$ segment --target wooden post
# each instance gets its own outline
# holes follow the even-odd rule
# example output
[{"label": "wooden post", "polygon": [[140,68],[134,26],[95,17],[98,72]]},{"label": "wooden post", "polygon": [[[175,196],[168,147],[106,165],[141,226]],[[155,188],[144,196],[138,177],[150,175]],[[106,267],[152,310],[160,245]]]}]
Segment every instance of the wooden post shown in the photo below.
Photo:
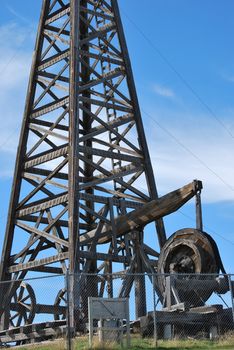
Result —
[{"label": "wooden post", "polygon": [[234,323],[234,297],[233,288],[233,284],[231,280],[231,276],[230,274],[228,275],[229,287],[231,298],[232,311],[233,319],[233,325]]},{"label": "wooden post", "polygon": [[129,314],[130,316],[129,309],[129,298],[127,298],[126,309],[126,321],[127,337],[127,348],[128,350],[131,346],[130,337],[130,318]]},{"label": "wooden post", "polygon": [[68,350],[72,350],[72,342],[71,340],[73,336],[71,328],[71,318],[70,307],[71,309],[70,300],[70,292],[71,294],[70,285],[70,277],[68,269],[67,272],[65,276],[65,283],[67,291],[67,309],[66,307],[67,313],[66,317],[67,323],[67,335],[66,333],[67,339],[67,346]]},{"label": "wooden post", "polygon": [[146,315],[146,297],[145,282],[145,278],[143,266],[140,253],[141,247],[143,240],[143,233],[139,231],[135,231],[132,234],[134,238],[133,240],[134,248],[136,254],[135,267],[135,313],[136,319],[142,316]]},{"label": "wooden post", "polygon": [[79,183],[77,180],[77,175],[79,172],[79,158],[78,154],[79,136],[79,101],[78,97],[79,95],[78,91],[79,83],[79,63],[78,65],[79,57],[79,26],[77,25],[79,22],[79,0],[71,0],[70,4],[71,8],[71,16],[70,20],[71,22],[70,45],[70,69],[69,102],[69,107],[70,111],[69,116],[69,176],[69,185],[68,192],[69,196],[68,207],[68,213],[69,217],[68,221],[69,229],[69,271],[72,276],[70,283],[71,292],[70,299],[71,327],[76,330],[76,318],[79,306],[79,299],[76,298],[78,285],[75,282],[75,274],[80,272],[80,259],[79,224]]},{"label": "wooden post", "polygon": [[196,197],[195,195],[196,201],[196,228],[201,231],[203,231],[203,227],[202,212],[201,196],[201,192],[199,189],[196,193]]},{"label": "wooden post", "polygon": [[92,348],[93,340],[92,342],[93,338],[93,322],[92,305],[92,297],[89,297],[88,300],[88,312],[89,328],[89,347]]},{"label": "wooden post", "polygon": [[218,331],[217,326],[212,326],[211,325],[209,334],[210,340],[217,340],[218,336]]},{"label": "wooden post", "polygon": [[158,344],[158,340],[157,323],[157,315],[156,317],[157,307],[156,299],[155,288],[156,283],[155,278],[156,280],[155,274],[152,274],[152,283],[153,297],[154,313],[153,311],[154,327],[154,340],[155,346],[156,348]]},{"label": "wooden post", "polygon": [[171,340],[172,338],[172,328],[171,324],[165,324],[164,327],[164,335],[163,333],[164,340]]},{"label": "wooden post", "polygon": [[[145,166],[147,170],[147,181],[151,195],[154,199],[158,198],[158,195],[154,179],[154,175],[147,144],[143,125],[141,117],[141,114],[134,81],[133,74],[126,41],[124,33],[120,14],[118,5],[117,0],[111,0],[112,5],[115,16],[117,27],[118,32],[120,40],[120,44],[122,49],[124,62],[127,69],[127,78],[130,89],[131,98],[133,102],[135,115],[139,137],[140,145],[143,151],[144,155],[144,160]],[[163,220],[162,218],[156,221],[156,226],[158,234],[159,242],[160,247],[162,247],[166,240],[166,235]]]}]

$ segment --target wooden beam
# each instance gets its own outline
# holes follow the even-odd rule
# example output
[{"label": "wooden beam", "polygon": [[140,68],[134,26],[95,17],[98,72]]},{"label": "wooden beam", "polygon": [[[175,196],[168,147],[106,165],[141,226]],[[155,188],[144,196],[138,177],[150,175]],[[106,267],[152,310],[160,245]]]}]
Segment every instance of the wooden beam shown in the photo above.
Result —
[{"label": "wooden beam", "polygon": [[[197,180],[189,184],[158,199],[145,204],[142,208],[135,210],[123,216],[121,216],[115,219],[115,225],[117,232],[116,231],[117,236],[120,236],[136,229],[142,228],[147,224],[158,219],[163,217],[177,210],[190,199],[196,194],[196,188]],[[111,225],[107,225],[105,224],[101,232],[98,242],[99,244],[103,244],[111,241],[112,237],[111,235],[112,229]],[[81,244],[87,244],[95,235],[95,230],[91,230],[93,231],[88,232],[80,238]]]},{"label": "wooden beam", "polygon": [[45,25],[47,25],[55,21],[56,21],[62,17],[70,13],[70,4],[68,4],[64,6],[64,9],[60,9],[56,11],[52,14],[49,16],[48,17],[48,18],[45,23]]},{"label": "wooden beam", "polygon": [[66,192],[61,195],[57,195],[52,198],[48,198],[33,202],[34,203],[31,203],[15,213],[17,218],[24,217],[24,216],[38,212],[42,210],[63,204],[66,204],[68,201],[68,193]]},{"label": "wooden beam", "polygon": [[50,241],[57,243],[58,243],[62,246],[67,247],[69,247],[69,243],[66,241],[61,239],[54,235],[48,233],[44,231],[38,230],[37,228],[33,227],[30,226],[25,224],[18,220],[17,219],[16,224],[17,226],[29,232],[29,233],[33,233],[41,237],[43,237]]},{"label": "wooden beam", "polygon": [[[44,105],[41,107],[39,107],[32,112],[31,117],[33,119],[53,111],[61,107],[66,106],[69,102],[69,97],[67,96],[55,101],[51,102],[46,105]],[[56,78],[56,76],[53,77]]]},{"label": "wooden beam", "polygon": [[60,261],[68,259],[68,255],[69,253],[65,252],[67,253],[61,253],[57,255],[44,258],[32,261],[26,263],[13,265],[8,268],[8,272],[11,273],[28,270],[32,270],[35,266],[35,268],[50,264],[52,264],[56,262],[60,262]]},{"label": "wooden beam", "polygon": [[24,165],[24,169],[28,169],[34,166],[50,161],[58,158],[62,156],[66,156],[68,153],[68,147],[66,143],[66,146],[63,145],[59,147],[55,150],[51,150],[43,152],[35,156],[28,158]]},{"label": "wooden beam", "polygon": [[70,53],[69,49],[65,49],[67,50],[58,53],[42,61],[38,68],[39,71],[43,70],[69,57]]}]

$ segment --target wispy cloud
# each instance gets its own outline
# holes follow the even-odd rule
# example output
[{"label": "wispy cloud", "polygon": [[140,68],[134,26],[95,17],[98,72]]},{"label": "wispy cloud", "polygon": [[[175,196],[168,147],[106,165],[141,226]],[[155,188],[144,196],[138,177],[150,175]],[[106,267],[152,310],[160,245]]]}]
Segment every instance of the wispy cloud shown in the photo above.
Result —
[{"label": "wispy cloud", "polygon": [[[162,194],[181,186],[195,179],[202,180],[204,185],[203,198],[204,202],[216,202],[234,200],[234,186],[233,182],[234,174],[234,170],[233,166],[234,160],[234,153],[226,151],[233,148],[234,144],[234,140],[227,136],[227,132],[218,125],[213,124],[205,114],[201,115],[187,115],[181,113],[179,117],[177,112],[171,111],[167,119],[159,120],[160,111],[151,114],[158,122],[176,138],[176,140],[169,136],[169,134],[155,124],[152,120],[146,119],[147,125],[146,131],[150,152],[159,192]],[[198,120],[197,124],[191,121]],[[201,124],[199,120],[203,121]]]},{"label": "wispy cloud", "polygon": [[226,80],[232,83],[234,82],[234,76],[225,76],[225,80]]},{"label": "wispy cloud", "polygon": [[[216,173],[228,184],[232,186],[234,175],[234,156],[231,152],[227,153],[227,150],[233,149],[233,140],[227,136],[224,129],[220,130],[220,125],[214,126],[209,125],[210,118],[205,115],[195,115],[173,110],[158,110],[152,106],[151,116],[157,119],[182,143],[201,159],[207,166],[203,165],[171,138],[150,119],[145,119],[147,138],[159,192],[162,194],[181,186],[197,178],[202,180],[204,184],[203,198],[207,202],[216,202],[234,199],[234,191],[229,188],[214,174]],[[0,155],[1,159],[0,176],[8,176],[12,174],[18,140],[18,136],[21,123],[31,59],[33,41],[31,47],[24,47],[21,51],[21,45],[30,26],[22,26],[12,23],[0,28],[0,64],[1,77],[0,82],[0,104],[3,112],[0,116],[1,127],[0,132]],[[171,99],[176,98],[175,92],[168,87],[156,84],[153,90],[160,96]],[[5,40],[1,40],[5,35]],[[213,169],[213,174],[209,169]]]},{"label": "wispy cloud", "polygon": [[160,84],[155,84],[153,88],[154,92],[158,95],[163,97],[172,99],[176,96],[173,90],[172,89],[165,86],[159,85]]},{"label": "wispy cloud", "polygon": [[0,119],[1,126],[0,131],[0,154],[1,160],[0,175],[5,177],[11,175],[13,170],[16,150],[18,142],[19,132],[22,119],[27,84],[31,62],[31,55],[33,44],[32,35],[28,25],[20,25],[14,21],[5,25],[0,26],[0,92],[1,90],[0,99],[1,112]]},{"label": "wispy cloud", "polygon": [[227,82],[229,82],[233,83],[234,81],[234,76],[233,72],[221,71],[220,73],[219,71],[219,76],[224,80]]},{"label": "wispy cloud", "polygon": [[28,19],[18,12],[13,8],[9,5],[7,3],[6,7],[11,14],[17,19],[25,23],[25,24],[32,25],[34,24]]}]

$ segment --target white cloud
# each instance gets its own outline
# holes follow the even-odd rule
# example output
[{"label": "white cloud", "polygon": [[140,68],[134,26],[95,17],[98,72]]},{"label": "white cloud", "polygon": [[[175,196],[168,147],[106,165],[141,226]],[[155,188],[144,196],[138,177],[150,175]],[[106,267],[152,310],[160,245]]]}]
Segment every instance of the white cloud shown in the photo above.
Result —
[{"label": "white cloud", "polygon": [[234,76],[230,76],[232,77],[227,77],[226,80],[228,80],[228,81],[233,83],[234,81]]},{"label": "white cloud", "polygon": [[222,79],[224,79],[226,81],[233,83],[234,81],[234,76],[233,74],[225,73],[227,72],[222,72],[220,75]]},{"label": "white cloud", "polygon": [[8,4],[7,3],[6,7],[10,13],[14,16],[19,20],[27,24],[32,25],[32,22],[25,17],[23,16],[19,13],[13,8]]},{"label": "white cloud", "polygon": [[175,94],[173,90],[170,88],[157,84],[155,84],[153,89],[156,94],[163,97],[172,99],[175,98]]},{"label": "white cloud", "polygon": [[31,54],[29,50],[27,50],[27,46],[32,40],[32,28],[27,26],[23,27],[14,22],[11,22],[6,25],[0,26],[0,70],[1,78],[0,82],[1,86],[1,95],[6,92],[9,88],[11,89],[16,87],[19,88],[21,83],[25,80],[28,75],[29,69],[30,68]]},{"label": "white cloud", "polygon": [[0,92],[0,104],[1,108],[0,121],[1,125],[0,132],[0,155],[1,159],[0,176],[8,176],[13,173],[14,162],[23,113],[27,85],[31,62],[31,54],[34,40],[32,40],[33,36],[31,27],[27,26],[21,26],[14,22],[13,22],[0,26]]},{"label": "white cloud", "polygon": [[[150,119],[145,119],[146,132],[158,189],[160,194],[166,193],[191,181],[195,178],[202,180],[204,185],[203,198],[205,202],[216,202],[234,199],[234,191],[227,186],[234,186],[234,158],[232,150],[234,141],[227,134],[225,130],[218,125],[215,126],[207,115],[196,115],[181,113],[175,111],[155,110],[150,114],[174,135],[184,145],[202,161],[207,165],[205,166],[189,152],[184,149]],[[32,36],[28,35],[29,26],[21,27],[14,23],[0,27],[0,99],[1,111],[5,111],[0,116],[0,153],[1,161],[0,176],[10,176],[13,171],[15,157],[24,106],[26,89],[31,62],[31,55],[33,44]],[[169,98],[176,98],[175,92],[166,86],[154,85],[154,91],[160,95]],[[24,47],[25,38],[32,42],[30,48]]]}]

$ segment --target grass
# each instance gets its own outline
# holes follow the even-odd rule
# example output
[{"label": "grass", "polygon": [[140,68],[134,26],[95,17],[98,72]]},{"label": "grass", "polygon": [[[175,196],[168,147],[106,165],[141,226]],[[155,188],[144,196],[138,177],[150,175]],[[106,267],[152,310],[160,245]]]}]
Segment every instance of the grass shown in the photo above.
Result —
[{"label": "grass", "polygon": [[[131,337],[131,350],[146,350],[152,349],[163,350],[167,349],[174,350],[204,350],[208,349],[215,350],[227,350],[234,349],[234,335],[231,335],[217,341],[202,340],[185,340],[159,341],[156,348],[153,339],[147,338],[143,339],[139,337]],[[18,348],[20,350],[63,350],[67,348],[65,340],[61,339],[62,340],[52,342],[48,342],[40,345],[33,344]],[[73,342],[73,350],[90,350],[88,344],[87,337],[83,338],[75,339]],[[110,344],[106,346],[101,345],[96,342],[95,341],[92,350],[120,350],[122,346],[114,344]]]}]

